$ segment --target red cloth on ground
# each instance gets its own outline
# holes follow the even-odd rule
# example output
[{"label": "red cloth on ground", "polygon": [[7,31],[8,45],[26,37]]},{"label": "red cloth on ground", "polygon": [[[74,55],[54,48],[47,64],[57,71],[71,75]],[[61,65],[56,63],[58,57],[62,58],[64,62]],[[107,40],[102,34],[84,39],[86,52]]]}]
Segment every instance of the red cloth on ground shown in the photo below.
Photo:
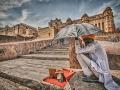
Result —
[{"label": "red cloth on ground", "polygon": [[51,84],[56,85],[60,87],[64,87],[66,85],[67,81],[69,81],[72,76],[73,76],[75,72],[74,72],[71,70],[65,69],[61,69],[63,70],[59,70],[55,73],[62,72],[63,72],[64,75],[66,79],[66,81],[62,82],[60,82],[56,79],[48,77],[44,78],[43,81]]}]

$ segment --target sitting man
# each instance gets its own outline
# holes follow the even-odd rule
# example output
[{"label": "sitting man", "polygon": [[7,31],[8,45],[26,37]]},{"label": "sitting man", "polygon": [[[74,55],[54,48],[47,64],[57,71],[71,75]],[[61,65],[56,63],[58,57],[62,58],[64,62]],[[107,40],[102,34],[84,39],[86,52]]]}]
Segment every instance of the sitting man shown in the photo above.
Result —
[{"label": "sitting man", "polygon": [[[108,61],[107,55],[104,49],[98,42],[93,39],[95,39],[95,35],[85,35],[81,37],[79,37],[79,43],[78,45],[76,41],[76,43],[75,46],[76,44],[75,48],[77,56],[77,59],[81,66],[85,77],[83,79],[84,81],[95,81],[97,80],[92,80],[91,77],[91,76],[95,75],[99,80],[99,82],[104,83],[105,88],[108,90],[120,90],[120,87],[113,81],[110,71]],[[88,57],[85,55],[83,55],[87,53],[89,55]]]}]

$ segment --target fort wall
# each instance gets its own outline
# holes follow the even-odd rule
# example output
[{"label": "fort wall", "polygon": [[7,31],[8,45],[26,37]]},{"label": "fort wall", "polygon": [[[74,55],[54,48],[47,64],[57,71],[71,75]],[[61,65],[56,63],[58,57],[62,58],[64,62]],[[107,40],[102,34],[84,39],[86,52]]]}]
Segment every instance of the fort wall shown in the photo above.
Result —
[{"label": "fort wall", "polygon": [[38,50],[39,50],[47,46],[48,44],[49,46],[50,40],[41,40],[43,41],[39,40],[34,40],[36,41],[25,41],[10,43],[4,43],[0,44],[0,49],[9,48],[14,48],[16,51],[18,55],[19,57],[19,55],[23,55],[27,54],[34,53]]}]

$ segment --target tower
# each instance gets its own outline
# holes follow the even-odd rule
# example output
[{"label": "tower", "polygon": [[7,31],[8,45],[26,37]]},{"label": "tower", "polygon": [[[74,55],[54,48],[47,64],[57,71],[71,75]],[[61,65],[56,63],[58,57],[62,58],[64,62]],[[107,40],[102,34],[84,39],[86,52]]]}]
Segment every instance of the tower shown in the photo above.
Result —
[{"label": "tower", "polygon": [[114,19],[113,16],[114,18],[112,10],[110,7],[108,7],[103,11],[103,15],[105,20],[105,31],[103,32],[114,32],[115,30],[115,29]]}]

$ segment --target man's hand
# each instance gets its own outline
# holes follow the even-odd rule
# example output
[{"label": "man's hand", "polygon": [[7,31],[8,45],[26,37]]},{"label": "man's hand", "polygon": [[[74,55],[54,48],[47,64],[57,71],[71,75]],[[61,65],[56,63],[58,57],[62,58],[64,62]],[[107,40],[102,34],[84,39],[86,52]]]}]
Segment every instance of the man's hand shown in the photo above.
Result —
[{"label": "man's hand", "polygon": [[85,42],[84,42],[82,37],[79,37],[79,40],[81,48],[84,48],[85,46]]}]

